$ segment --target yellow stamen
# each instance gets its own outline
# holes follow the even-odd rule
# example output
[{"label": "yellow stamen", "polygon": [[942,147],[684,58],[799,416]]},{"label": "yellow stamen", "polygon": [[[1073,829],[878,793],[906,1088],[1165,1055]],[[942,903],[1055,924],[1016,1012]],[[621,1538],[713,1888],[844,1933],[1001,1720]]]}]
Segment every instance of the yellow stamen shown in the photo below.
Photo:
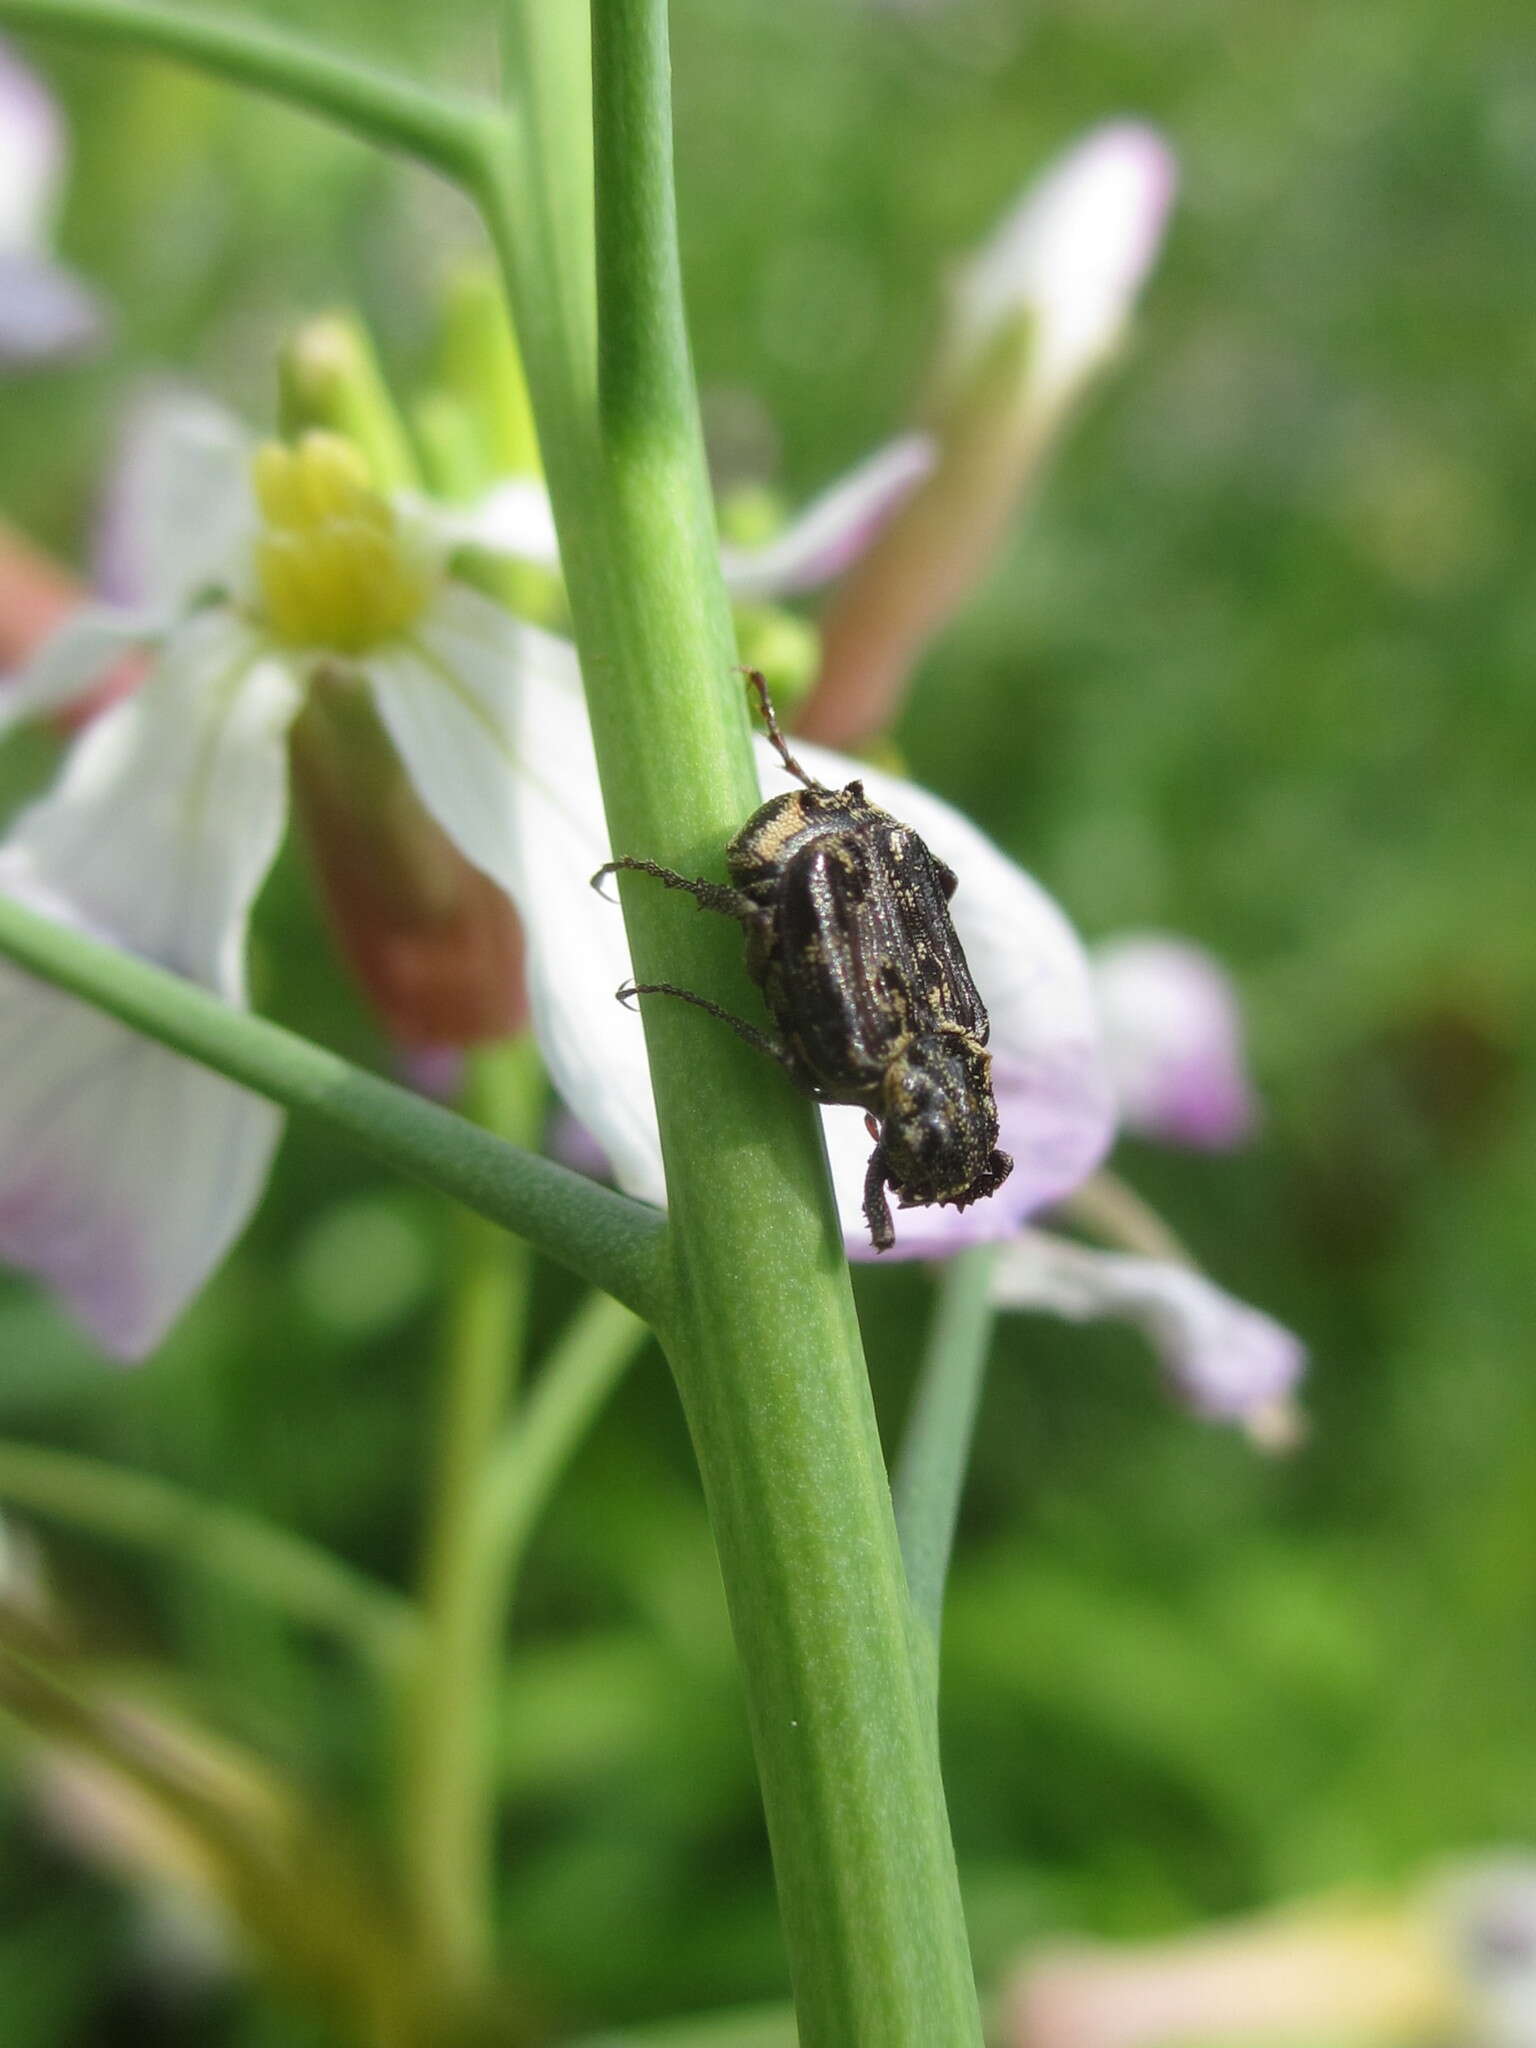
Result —
[{"label": "yellow stamen", "polygon": [[305,434],[293,448],[272,442],[259,448],[253,462],[253,486],[266,529],[257,544],[257,565],[268,624],[279,639],[296,646],[360,654],[409,628],[424,608],[432,586],[429,572],[403,545],[392,508],[373,487],[362,454],[341,436],[316,431]]}]

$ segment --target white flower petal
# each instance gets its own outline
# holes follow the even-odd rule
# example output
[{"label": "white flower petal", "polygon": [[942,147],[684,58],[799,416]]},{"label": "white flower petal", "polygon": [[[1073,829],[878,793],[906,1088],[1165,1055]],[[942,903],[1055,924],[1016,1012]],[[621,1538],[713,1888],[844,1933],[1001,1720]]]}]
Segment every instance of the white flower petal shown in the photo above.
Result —
[{"label": "white flower petal", "polygon": [[433,505],[430,512],[439,530],[457,545],[475,546],[555,571],[560,567],[558,541],[548,493],[540,480],[517,476],[497,485],[474,505],[461,511]]},{"label": "white flower petal", "polygon": [[[130,1358],[151,1349],[226,1250],[258,1197],[282,1120],[270,1105],[9,966],[0,970],[0,1257],[33,1270],[58,1289],[109,1350]],[[0,892],[203,983],[233,1003],[244,1003],[244,934],[251,904],[278,848],[285,815],[285,734],[300,700],[294,680],[225,615],[206,614],[179,631],[144,687],[94,720],[75,746],[55,791],[22,813],[0,850]]]},{"label": "white flower petal", "polygon": [[63,127],[54,103],[36,75],[21,62],[9,45],[0,44],[0,255],[36,252],[46,246],[64,169],[65,145]]},{"label": "white flower petal", "polygon": [[363,664],[379,714],[423,801],[468,859],[503,885],[518,859],[514,823],[520,693],[531,647],[543,638],[489,599],[464,586],[446,581],[413,632],[369,655]]},{"label": "white flower petal", "polygon": [[785,529],[763,545],[751,549],[722,545],[721,564],[727,586],[735,597],[750,599],[792,594],[832,581],[862,553],[878,530],[934,466],[936,446],[927,435],[907,435],[882,448],[812,501]]},{"label": "white flower petal", "polygon": [[1159,933],[1124,934],[1093,949],[1091,957],[1108,1061],[1125,1127],[1173,1145],[1212,1150],[1233,1148],[1252,1133],[1257,1110],[1245,1067],[1240,1010],[1232,983],[1212,955],[1187,941]]},{"label": "white flower petal", "polygon": [[6,680],[0,695],[0,735],[19,723],[50,716],[92,696],[122,658],[152,643],[165,629],[167,621],[157,612],[112,609],[88,604],[71,613],[49,637],[27,665]]},{"label": "white flower petal", "polygon": [[96,342],[105,327],[104,309],[97,295],[71,271],[39,253],[0,251],[0,370],[22,370],[63,357],[78,355]]},{"label": "white flower petal", "polygon": [[92,562],[97,588],[114,603],[178,612],[210,588],[241,589],[249,578],[250,549],[259,525],[250,476],[251,443],[237,422],[211,401],[175,388],[151,391],[131,408],[121,430],[116,457],[98,516]]},{"label": "white flower petal", "polygon": [[1023,314],[1031,319],[1034,341],[1030,370],[1032,402],[1043,412],[1054,412],[1117,344],[1139,290],[1159,251],[1177,179],[1174,155],[1157,130],[1136,121],[1116,121],[1095,129],[1048,167],[957,281],[951,351],[957,362],[972,362],[1000,330]]},{"label": "white flower petal", "polygon": [[1256,1422],[1290,1398],[1305,1368],[1306,1354],[1299,1340],[1270,1317],[1228,1295],[1197,1270],[1174,1263],[1095,1250],[1036,1230],[1025,1230],[1003,1252],[994,1280],[993,1299],[999,1307],[1041,1309],[1079,1322],[1113,1317],[1131,1322],[1144,1332],[1158,1355],[1171,1389],[1194,1412],[1211,1420]]}]

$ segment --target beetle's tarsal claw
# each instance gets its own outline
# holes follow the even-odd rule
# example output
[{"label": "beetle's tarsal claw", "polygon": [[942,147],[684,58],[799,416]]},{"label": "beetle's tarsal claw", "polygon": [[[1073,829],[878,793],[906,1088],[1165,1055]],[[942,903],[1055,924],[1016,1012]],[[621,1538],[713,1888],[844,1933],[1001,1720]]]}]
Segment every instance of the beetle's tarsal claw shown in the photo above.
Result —
[{"label": "beetle's tarsal claw", "polygon": [[616,990],[615,995],[616,1000],[628,1009],[635,1009],[639,991],[633,983],[625,983]]}]

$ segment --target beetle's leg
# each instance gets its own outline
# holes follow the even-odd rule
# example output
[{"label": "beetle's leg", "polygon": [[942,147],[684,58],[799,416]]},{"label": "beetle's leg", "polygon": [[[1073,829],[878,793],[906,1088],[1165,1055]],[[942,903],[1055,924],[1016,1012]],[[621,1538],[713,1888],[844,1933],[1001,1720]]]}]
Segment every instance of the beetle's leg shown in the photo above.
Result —
[{"label": "beetle's leg", "polygon": [[616,993],[618,1000],[628,1006],[631,997],[657,993],[669,995],[699,1008],[729,1025],[736,1034],[755,1050],[770,1058],[793,1074],[795,1070],[789,1055],[762,1030],[701,995],[672,984],[641,984],[625,983]]},{"label": "beetle's leg", "polygon": [[680,889],[694,896],[699,907],[716,911],[746,923],[755,919],[761,914],[750,898],[729,886],[686,877],[655,862],[637,857],[622,857],[604,864],[591,878],[589,885],[602,895],[601,882],[606,875],[622,870],[642,872],[661,880],[667,888]]},{"label": "beetle's leg", "polygon": [[811,777],[790,751],[780,728],[764,676],[759,670],[742,668],[740,672],[746,676],[758,700],[768,737],[787,770],[809,789],[818,791],[824,787]]},{"label": "beetle's leg", "polygon": [[892,1249],[895,1242],[893,1222],[885,1191],[886,1179],[886,1163],[883,1147],[877,1143],[870,1159],[865,1179],[863,1211],[870,1232],[872,1247],[878,1253]]}]

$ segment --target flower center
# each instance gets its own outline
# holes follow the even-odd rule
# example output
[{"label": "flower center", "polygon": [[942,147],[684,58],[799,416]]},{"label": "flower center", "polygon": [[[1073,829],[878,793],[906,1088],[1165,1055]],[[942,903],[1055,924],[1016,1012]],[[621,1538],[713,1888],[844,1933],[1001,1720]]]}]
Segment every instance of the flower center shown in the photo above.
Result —
[{"label": "flower center", "polygon": [[263,444],[253,460],[253,484],[265,528],[257,544],[257,567],[268,622],[276,637],[291,645],[357,655],[408,629],[426,605],[432,581],[425,564],[412,556],[399,531],[394,511],[373,487],[362,455],[340,436],[312,430],[291,447],[278,443]]}]

